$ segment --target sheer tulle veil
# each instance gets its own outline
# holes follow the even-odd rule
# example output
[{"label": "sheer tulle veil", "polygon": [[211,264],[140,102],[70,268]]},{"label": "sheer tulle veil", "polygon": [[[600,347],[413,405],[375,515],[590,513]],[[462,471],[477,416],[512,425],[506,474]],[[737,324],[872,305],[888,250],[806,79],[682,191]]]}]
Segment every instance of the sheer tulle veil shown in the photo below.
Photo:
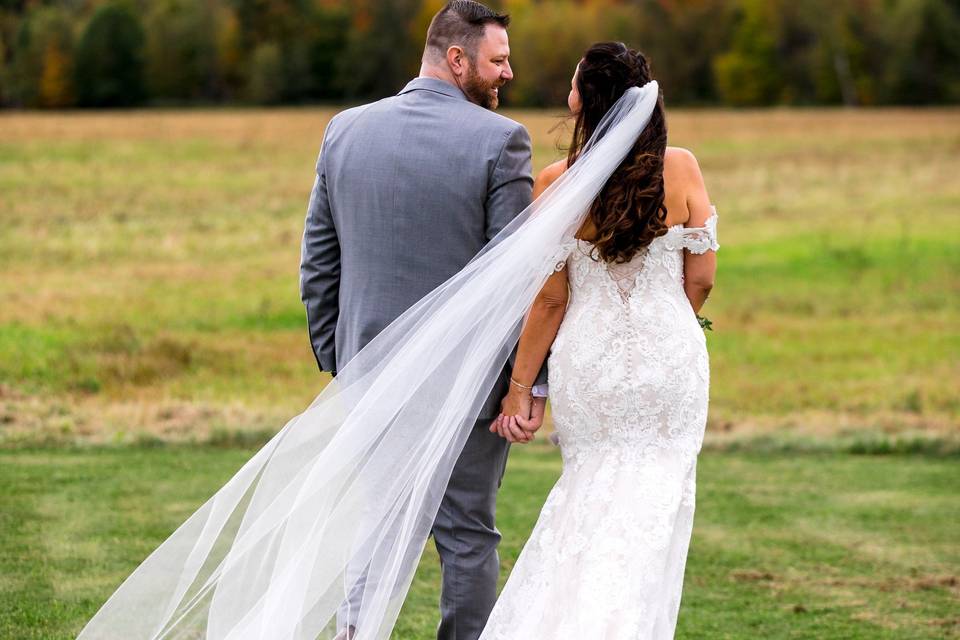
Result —
[{"label": "sheer tulle veil", "polygon": [[517,342],[528,308],[569,244],[602,186],[627,154],[648,121],[660,94],[656,81],[627,91],[606,115],[577,162],[463,269],[407,311],[350,361],[304,412],[293,419],[134,571],[79,634],[80,640],[225,639],[311,640],[334,637],[337,612],[351,592],[359,640],[387,639],[395,624],[454,465],[486,398]]}]

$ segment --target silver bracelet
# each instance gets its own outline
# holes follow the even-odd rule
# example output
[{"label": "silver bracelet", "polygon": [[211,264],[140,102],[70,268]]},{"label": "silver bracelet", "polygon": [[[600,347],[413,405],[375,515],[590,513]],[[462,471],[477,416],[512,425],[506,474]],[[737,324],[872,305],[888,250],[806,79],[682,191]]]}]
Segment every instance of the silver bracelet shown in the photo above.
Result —
[{"label": "silver bracelet", "polygon": [[532,390],[533,386],[527,386],[522,384],[518,382],[511,376],[510,378],[510,382],[516,386],[522,389],[527,390]]}]

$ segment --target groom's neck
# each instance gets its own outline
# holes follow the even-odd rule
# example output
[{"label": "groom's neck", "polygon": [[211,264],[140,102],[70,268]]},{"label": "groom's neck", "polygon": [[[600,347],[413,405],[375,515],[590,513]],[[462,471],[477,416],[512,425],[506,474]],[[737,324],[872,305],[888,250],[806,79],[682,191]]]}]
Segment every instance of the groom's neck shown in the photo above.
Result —
[{"label": "groom's neck", "polygon": [[458,87],[457,83],[455,78],[449,69],[426,63],[423,63],[420,69],[419,76],[421,78],[431,78],[443,81],[454,87]]}]

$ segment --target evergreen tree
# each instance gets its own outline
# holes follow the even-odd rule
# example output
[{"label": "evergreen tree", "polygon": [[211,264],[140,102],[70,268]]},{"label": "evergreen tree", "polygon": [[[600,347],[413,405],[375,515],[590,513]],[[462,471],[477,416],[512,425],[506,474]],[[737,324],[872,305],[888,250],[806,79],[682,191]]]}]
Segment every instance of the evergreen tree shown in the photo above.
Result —
[{"label": "evergreen tree", "polygon": [[320,6],[313,17],[311,29],[305,33],[305,40],[309,79],[309,84],[303,87],[305,97],[325,99],[340,99],[344,93],[338,77],[339,61],[345,50],[349,25],[349,13],[344,7],[334,6]]},{"label": "evergreen tree", "polygon": [[889,101],[899,104],[929,104],[960,101],[960,2],[945,0],[901,0],[891,18],[889,37],[892,53],[887,80]]},{"label": "evergreen tree", "polygon": [[423,43],[421,34],[419,43],[411,37],[410,31],[418,13],[419,0],[357,0],[352,6],[351,23],[346,47],[338,62],[338,84],[343,87],[346,96],[353,98],[380,98],[397,93],[419,70]]},{"label": "evergreen tree", "polygon": [[0,11],[0,107],[13,103],[14,97],[14,93],[11,85],[13,78],[11,65],[12,55],[12,46],[13,38],[12,36],[14,21],[10,15]]},{"label": "evergreen tree", "polygon": [[151,95],[167,100],[185,101],[191,99],[209,97],[216,72],[216,42],[211,36],[214,30],[213,20],[208,9],[209,5],[191,0],[157,0],[152,3],[144,21],[144,27],[146,34],[145,63],[147,86]]},{"label": "evergreen tree", "polygon": [[143,63],[144,34],[136,15],[123,4],[106,4],[97,9],[86,28],[77,48],[76,61],[76,84],[79,105],[93,107],[120,107],[140,104],[145,97]]}]

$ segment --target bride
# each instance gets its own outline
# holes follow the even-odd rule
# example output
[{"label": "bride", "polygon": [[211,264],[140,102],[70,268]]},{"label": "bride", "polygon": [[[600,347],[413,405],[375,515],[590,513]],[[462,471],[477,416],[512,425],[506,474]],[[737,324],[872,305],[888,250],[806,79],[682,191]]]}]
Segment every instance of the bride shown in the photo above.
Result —
[{"label": "bride", "polygon": [[[573,240],[564,245],[568,251],[537,297],[521,336],[510,389],[493,430],[516,442],[530,438],[523,428],[530,403],[529,389],[549,349],[550,397],[564,468],[481,636],[481,640],[602,638],[607,639],[673,638],[694,511],[695,466],[706,422],[709,372],[705,339],[696,317],[712,286],[715,268],[716,222],[695,158],[683,149],[666,147],[667,131],[660,102],[623,164],[610,176]],[[600,43],[588,49],[575,72],[568,103],[577,120],[567,159],[545,168],[534,183],[537,196],[577,160],[583,146],[613,103],[630,87],[644,85],[651,77],[645,57],[619,43]]]},{"label": "bride", "polygon": [[709,374],[705,341],[695,316],[711,287],[715,265],[716,223],[695,159],[686,151],[667,147],[663,103],[643,56],[619,43],[602,43],[588,49],[574,75],[569,107],[578,115],[567,161],[550,166],[537,178],[537,199],[466,267],[399,317],[346,365],[304,413],[294,418],[205,504],[139,566],[81,632],[80,639],[312,639],[337,636],[336,612],[347,599],[360,603],[353,640],[390,638],[454,464],[488,394],[519,339],[511,389],[491,429],[514,442],[529,441],[529,387],[549,351],[551,400],[565,468],[482,634],[484,640],[600,638],[610,640],[673,637],[694,507],[695,467],[706,418]]}]

